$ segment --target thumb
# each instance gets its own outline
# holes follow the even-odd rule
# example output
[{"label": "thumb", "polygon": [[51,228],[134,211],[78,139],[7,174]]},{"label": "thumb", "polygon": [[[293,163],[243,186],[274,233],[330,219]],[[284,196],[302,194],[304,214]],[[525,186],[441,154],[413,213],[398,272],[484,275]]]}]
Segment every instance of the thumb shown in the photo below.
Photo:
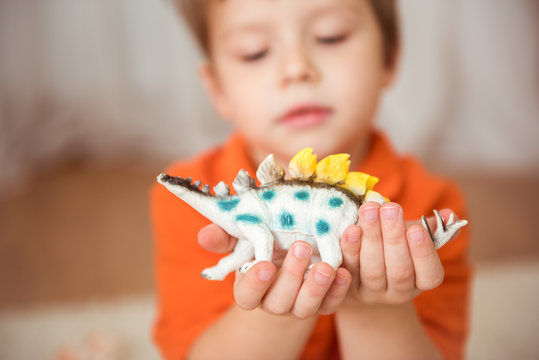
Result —
[{"label": "thumb", "polygon": [[198,241],[201,246],[205,249],[209,251],[220,253],[224,253],[232,251],[236,245],[237,239],[231,236],[216,224],[209,224],[201,229],[198,234]]}]

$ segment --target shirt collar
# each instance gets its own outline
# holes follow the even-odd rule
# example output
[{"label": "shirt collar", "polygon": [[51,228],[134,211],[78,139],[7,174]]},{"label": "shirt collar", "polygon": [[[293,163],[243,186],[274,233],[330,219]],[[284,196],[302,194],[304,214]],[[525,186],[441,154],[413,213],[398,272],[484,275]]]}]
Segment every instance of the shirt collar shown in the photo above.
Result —
[{"label": "shirt collar", "polygon": [[223,158],[217,165],[217,174],[224,174],[222,180],[226,183],[231,184],[241,168],[247,171],[251,177],[255,177],[256,171],[248,154],[248,148],[244,137],[237,133],[233,133],[224,145]]},{"label": "shirt collar", "polygon": [[[381,181],[376,185],[375,190],[388,198],[393,199],[397,197],[401,191],[404,181],[398,156],[384,134],[378,130],[373,130],[369,140],[369,147],[366,157],[354,171],[360,171],[378,177]],[[218,165],[218,173],[225,175],[222,180],[226,183],[231,183],[237,174],[239,169],[244,169],[254,178],[256,174],[256,169],[248,154],[248,148],[244,137],[237,132],[232,134],[228,141],[224,144],[222,161]]]}]

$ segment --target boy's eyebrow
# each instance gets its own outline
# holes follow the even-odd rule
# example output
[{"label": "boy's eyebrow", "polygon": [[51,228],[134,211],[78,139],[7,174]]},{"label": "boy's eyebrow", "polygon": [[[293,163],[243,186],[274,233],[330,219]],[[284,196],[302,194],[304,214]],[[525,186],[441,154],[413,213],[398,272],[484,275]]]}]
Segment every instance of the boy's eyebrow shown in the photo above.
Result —
[{"label": "boy's eyebrow", "polygon": [[267,24],[253,23],[242,23],[242,24],[230,26],[231,27],[227,28],[221,33],[220,38],[225,39],[233,36],[234,34],[244,32],[259,32],[267,29],[268,25]]},{"label": "boy's eyebrow", "polygon": [[348,15],[352,12],[361,10],[361,7],[356,0],[355,2],[348,2],[345,4],[340,4],[338,5],[334,3],[325,4],[319,7],[314,9],[308,16],[309,19],[319,17],[325,15],[329,12],[334,13],[343,13]]}]

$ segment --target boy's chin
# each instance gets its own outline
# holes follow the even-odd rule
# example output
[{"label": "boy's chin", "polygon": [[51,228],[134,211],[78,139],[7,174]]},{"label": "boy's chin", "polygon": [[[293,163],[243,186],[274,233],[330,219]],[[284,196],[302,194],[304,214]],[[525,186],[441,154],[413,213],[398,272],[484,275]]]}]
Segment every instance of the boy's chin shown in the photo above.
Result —
[{"label": "boy's chin", "polygon": [[288,161],[301,150],[305,148],[312,148],[319,160],[326,156],[338,153],[358,154],[358,148],[362,147],[362,143],[368,139],[368,129],[352,129],[349,131],[344,131],[325,126],[321,126],[299,131],[286,128],[280,128],[279,131],[270,132],[265,136],[258,134],[250,139],[252,149],[255,150],[256,158],[264,157],[273,153],[280,162]]},{"label": "boy's chin", "polygon": [[326,156],[344,151],[341,143],[332,141],[327,141],[327,138],[311,137],[303,137],[303,138],[290,141],[282,141],[276,143],[269,147],[273,150],[267,153],[272,153],[280,159],[288,161],[301,150],[305,148],[312,148],[314,154],[316,154],[319,160]]},{"label": "boy's chin", "polygon": [[346,153],[352,156],[354,161],[360,161],[364,151],[368,145],[369,133],[362,134],[359,136],[347,136],[343,134],[331,134],[326,131],[318,136],[299,136],[288,144],[284,142],[275,147],[282,154],[282,158],[290,160],[299,150],[306,148],[313,148],[313,154],[317,155],[318,161],[327,156],[339,153]]}]

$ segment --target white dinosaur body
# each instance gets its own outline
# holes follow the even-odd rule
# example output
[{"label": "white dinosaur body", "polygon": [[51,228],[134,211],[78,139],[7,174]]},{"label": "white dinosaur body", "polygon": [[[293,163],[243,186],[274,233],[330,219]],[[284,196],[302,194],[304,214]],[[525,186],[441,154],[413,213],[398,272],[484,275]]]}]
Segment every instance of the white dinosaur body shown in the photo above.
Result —
[{"label": "white dinosaur body", "polygon": [[248,263],[244,270],[252,264],[249,263],[254,257],[256,261],[271,261],[274,248],[288,249],[293,242],[299,240],[309,242],[312,246],[314,255],[319,254],[322,260],[336,269],[342,263],[342,256],[339,243],[341,234],[349,225],[357,223],[359,202],[353,199],[354,194],[347,194],[345,190],[306,183],[285,181],[268,186],[250,188],[237,195],[215,196],[195,191],[181,184],[181,180],[176,182],[162,174],[158,180],[172,192],[231,235],[239,239],[238,245],[233,253],[221,260],[217,266],[203,271],[203,277],[215,280],[221,280],[229,273]]},{"label": "white dinosaur body", "polygon": [[295,240],[303,240],[309,242],[315,249],[319,246],[317,240],[331,242],[331,238],[339,238],[346,227],[357,222],[358,216],[358,202],[354,202],[350,197],[343,192],[332,188],[318,188],[307,185],[296,184],[292,185],[284,183],[280,185],[275,185],[271,187],[263,187],[255,190],[260,203],[264,205],[261,214],[273,235],[279,248],[288,249]]},{"label": "white dinosaur body", "polygon": [[[257,261],[271,261],[274,248],[288,249],[295,241],[302,240],[310,243],[313,248],[313,255],[337,269],[343,260],[340,245],[340,238],[345,229],[358,221],[358,210],[363,201],[386,202],[382,196],[364,186],[359,194],[350,190],[359,188],[353,184],[348,187],[329,184],[332,179],[326,173],[324,182],[314,182],[312,173],[292,180],[284,180],[284,171],[270,155],[260,166],[256,176],[262,181],[262,186],[256,188],[255,181],[242,169],[234,181],[233,185],[238,194],[229,196],[228,187],[221,182],[214,189],[216,195],[211,195],[208,184],[199,190],[200,182],[191,183],[192,179],[175,178],[165,174],[158,175],[158,182],[210,220],[238,239],[236,246],[233,252],[219,261],[216,266],[205,269],[202,273],[202,277],[213,280],[221,280],[234,270],[246,271]],[[453,223],[452,218],[447,225],[447,232],[444,225],[439,226],[433,239],[438,248],[448,241],[456,230],[465,225],[465,221]],[[349,173],[362,176],[365,183],[367,178],[360,173]],[[290,162],[296,167],[303,164]],[[437,221],[441,219],[437,214]]]}]

